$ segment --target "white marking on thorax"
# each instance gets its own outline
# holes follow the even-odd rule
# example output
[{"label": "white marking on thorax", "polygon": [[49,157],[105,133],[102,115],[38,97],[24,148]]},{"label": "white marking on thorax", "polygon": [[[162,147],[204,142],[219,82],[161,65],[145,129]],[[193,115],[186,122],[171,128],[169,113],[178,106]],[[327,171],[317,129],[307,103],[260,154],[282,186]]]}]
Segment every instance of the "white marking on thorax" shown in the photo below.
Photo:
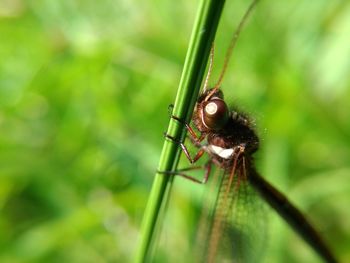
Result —
[{"label": "white marking on thorax", "polygon": [[232,156],[233,152],[233,148],[227,148],[229,149],[224,148],[214,145],[209,144],[208,147],[209,151],[221,157],[221,158],[228,159]]}]

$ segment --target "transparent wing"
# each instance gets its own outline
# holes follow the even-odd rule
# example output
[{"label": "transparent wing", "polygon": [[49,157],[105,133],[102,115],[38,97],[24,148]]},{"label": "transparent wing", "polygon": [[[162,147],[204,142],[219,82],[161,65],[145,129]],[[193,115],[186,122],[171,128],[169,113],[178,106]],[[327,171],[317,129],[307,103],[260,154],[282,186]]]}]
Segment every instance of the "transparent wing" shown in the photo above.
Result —
[{"label": "transparent wing", "polygon": [[262,201],[255,191],[249,184],[245,177],[244,166],[239,167],[230,171],[221,170],[215,174],[210,187],[210,193],[206,197],[207,201],[204,204],[202,215],[200,219],[196,244],[197,244],[196,255],[198,262],[262,262],[264,247],[266,245],[267,233],[267,220],[264,205]]},{"label": "transparent wing", "polygon": [[222,243],[224,243],[223,248],[219,254],[223,259],[227,258],[231,259],[230,262],[261,262],[263,257],[263,252],[266,248],[267,232],[267,225],[266,210],[262,201],[253,188],[249,184],[247,180],[242,180],[233,196],[232,201],[227,219],[225,228],[222,234],[223,238]]}]

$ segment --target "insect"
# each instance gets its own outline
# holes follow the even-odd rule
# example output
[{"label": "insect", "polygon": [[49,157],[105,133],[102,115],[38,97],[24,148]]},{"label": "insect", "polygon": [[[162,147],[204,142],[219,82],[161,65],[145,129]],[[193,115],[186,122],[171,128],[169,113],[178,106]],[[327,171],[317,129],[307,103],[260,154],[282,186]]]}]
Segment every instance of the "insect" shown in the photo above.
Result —
[{"label": "insect", "polygon": [[[207,250],[205,256],[207,262],[218,262],[219,254],[223,242],[230,242],[230,240],[222,238],[226,231],[234,231],[229,228],[227,223],[232,212],[234,202],[242,185],[248,184],[294,229],[326,262],[337,262],[333,254],[316,230],[301,212],[279,191],[262,177],[255,169],[253,155],[259,149],[259,139],[254,130],[248,117],[238,111],[230,110],[225,101],[223,93],[220,87],[232,52],[245,22],[251,11],[258,1],[254,0],[247,10],[234,34],[227,52],[223,68],[219,79],[213,88],[208,88],[208,80],[212,69],[214,49],[211,50],[209,67],[203,90],[197,101],[193,115],[192,121],[199,135],[195,131],[190,124],[184,122],[176,116],[170,116],[175,120],[185,125],[192,143],[199,149],[196,155],[192,157],[184,143],[167,134],[166,138],[180,145],[187,158],[192,164],[197,162],[205,153],[210,157],[205,167],[206,172],[202,180],[189,176],[185,172],[197,167],[162,173],[178,175],[197,183],[206,183],[211,173],[211,168],[214,163],[222,172],[222,179],[215,211],[212,217],[213,221],[210,227]],[[225,251],[230,253],[230,247]]]}]

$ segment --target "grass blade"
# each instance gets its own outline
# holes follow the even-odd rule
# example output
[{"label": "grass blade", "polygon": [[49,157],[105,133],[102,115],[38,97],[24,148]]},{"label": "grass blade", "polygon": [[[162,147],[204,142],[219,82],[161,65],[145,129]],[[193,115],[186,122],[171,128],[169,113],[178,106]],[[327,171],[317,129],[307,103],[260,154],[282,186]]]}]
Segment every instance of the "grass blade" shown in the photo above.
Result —
[{"label": "grass blade", "polygon": [[[184,120],[189,121],[199,92],[206,66],[211,46],[212,45],[225,0],[202,0],[200,6],[193,29],[191,38],[178,91],[174,105],[173,114]],[[155,237],[155,230],[159,220],[159,216],[161,208],[168,198],[172,180],[171,176],[165,176],[160,174],[156,174],[142,223],[140,241],[136,257],[136,262],[146,262],[150,255],[151,244]],[[178,146],[171,142],[165,140],[159,163],[158,170],[163,171],[168,171],[176,169],[180,154]],[[167,133],[176,138],[184,138],[185,134],[183,126],[171,119],[168,128]]]}]

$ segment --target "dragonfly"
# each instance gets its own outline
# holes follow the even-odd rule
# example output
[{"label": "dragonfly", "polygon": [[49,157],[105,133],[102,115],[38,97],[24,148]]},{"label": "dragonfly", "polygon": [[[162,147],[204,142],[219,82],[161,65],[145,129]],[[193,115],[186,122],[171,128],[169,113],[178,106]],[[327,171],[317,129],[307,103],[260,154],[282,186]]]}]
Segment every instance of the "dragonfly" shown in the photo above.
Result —
[{"label": "dragonfly", "polygon": [[[172,119],[184,125],[192,144],[199,149],[193,158],[187,147],[183,142],[168,134],[164,136],[180,146],[183,152],[191,164],[195,164],[202,156],[207,155],[209,159],[205,166],[205,173],[202,179],[188,175],[188,171],[200,168],[202,166],[193,166],[185,169],[163,172],[163,173],[181,176],[196,183],[206,184],[212,173],[212,165],[219,168],[220,182],[214,211],[210,217],[212,222],[207,225],[204,238],[207,242],[201,253],[202,262],[227,262],[227,258],[236,258],[236,260],[228,260],[228,262],[234,261],[243,262],[244,256],[232,256],[232,254],[239,254],[240,245],[229,237],[229,233],[237,233],[236,229],[229,222],[235,213],[234,209],[249,209],[239,205],[241,196],[248,195],[251,190],[258,195],[288,223],[311,247],[315,251],[327,262],[337,262],[336,257],[316,229],[296,206],[290,202],[286,196],[261,176],[255,168],[253,155],[259,148],[259,139],[248,116],[238,111],[230,109],[225,101],[221,85],[226,69],[240,33],[249,15],[259,1],[255,0],[250,5],[241,20],[231,40],[230,45],[226,53],[224,64],[220,75],[215,85],[210,88],[208,84],[213,65],[214,47],[211,48],[208,70],[203,89],[197,100],[192,117],[192,125],[183,121],[178,116],[171,115]],[[240,242],[244,242],[242,234]]]}]

